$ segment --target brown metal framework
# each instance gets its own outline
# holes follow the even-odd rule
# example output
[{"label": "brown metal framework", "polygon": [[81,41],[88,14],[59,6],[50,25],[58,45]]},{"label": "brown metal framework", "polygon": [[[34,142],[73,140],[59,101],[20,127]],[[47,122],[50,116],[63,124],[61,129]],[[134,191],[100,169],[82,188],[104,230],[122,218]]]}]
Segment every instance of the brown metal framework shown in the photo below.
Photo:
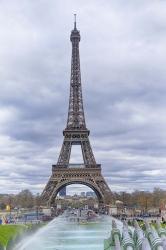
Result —
[{"label": "brown metal framework", "polygon": [[[52,166],[52,174],[42,194],[43,199],[47,201],[49,204],[53,204],[57,194],[60,190],[66,186],[74,183],[78,183],[86,185],[92,188],[95,192],[98,198],[100,203],[105,203],[107,204],[111,202],[111,192],[101,173],[101,165],[97,164],[96,163],[90,143],[89,138],[90,131],[86,127],[83,104],[81,81],[80,61],[79,52],[80,33],[77,29],[75,20],[74,24],[74,28],[71,33],[70,39],[72,44],[72,54],[71,69],[70,90],[69,105],[68,114],[67,125],[64,131],[63,130],[64,139],[58,160],[57,164]],[[84,164],[69,164],[70,157],[72,145],[81,145],[82,152]]]}]

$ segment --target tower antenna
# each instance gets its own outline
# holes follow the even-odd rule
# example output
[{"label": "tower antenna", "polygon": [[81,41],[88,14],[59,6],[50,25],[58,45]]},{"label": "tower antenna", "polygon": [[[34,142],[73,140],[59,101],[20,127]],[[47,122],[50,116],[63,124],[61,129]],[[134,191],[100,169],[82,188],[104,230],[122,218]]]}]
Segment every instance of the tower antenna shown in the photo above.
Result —
[{"label": "tower antenna", "polygon": [[74,14],[74,29],[76,29],[76,14]]}]

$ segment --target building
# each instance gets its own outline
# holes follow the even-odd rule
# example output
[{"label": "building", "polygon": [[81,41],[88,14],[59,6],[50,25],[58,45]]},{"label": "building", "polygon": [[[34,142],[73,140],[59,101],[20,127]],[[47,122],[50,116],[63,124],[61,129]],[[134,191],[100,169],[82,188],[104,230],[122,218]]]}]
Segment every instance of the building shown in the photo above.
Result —
[{"label": "building", "polygon": [[66,187],[62,188],[59,192],[59,196],[64,197],[66,196]]}]

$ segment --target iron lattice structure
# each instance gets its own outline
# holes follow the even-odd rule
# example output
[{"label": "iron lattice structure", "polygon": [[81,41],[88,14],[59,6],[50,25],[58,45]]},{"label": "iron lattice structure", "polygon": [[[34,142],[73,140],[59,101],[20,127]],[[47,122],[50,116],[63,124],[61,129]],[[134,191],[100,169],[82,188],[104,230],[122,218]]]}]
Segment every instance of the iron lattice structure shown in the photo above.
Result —
[{"label": "iron lattice structure", "polygon": [[[42,194],[43,199],[48,202],[49,205],[53,204],[57,194],[63,188],[70,184],[80,183],[88,186],[94,190],[98,198],[100,203],[104,203],[107,204],[111,202],[111,192],[108,186],[101,173],[101,165],[97,164],[90,144],[89,137],[90,131],[86,127],[83,104],[81,81],[80,60],[79,51],[80,33],[77,29],[75,20],[74,24],[74,28],[71,33],[70,40],[72,44],[71,76],[70,83],[70,92],[68,114],[67,125],[63,132],[64,139],[58,160],[57,164],[52,166],[52,174]],[[71,152],[72,145],[81,145],[82,152],[84,164],[69,164]]]}]

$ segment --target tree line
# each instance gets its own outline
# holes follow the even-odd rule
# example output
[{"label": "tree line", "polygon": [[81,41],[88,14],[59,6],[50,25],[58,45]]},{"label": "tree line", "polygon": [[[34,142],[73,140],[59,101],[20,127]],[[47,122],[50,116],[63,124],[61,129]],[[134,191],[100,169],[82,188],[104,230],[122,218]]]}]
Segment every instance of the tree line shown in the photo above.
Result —
[{"label": "tree line", "polygon": [[23,190],[17,194],[1,194],[0,197],[0,208],[1,210],[6,209],[6,206],[10,206],[12,208],[10,209],[25,208],[32,208],[36,206],[40,206],[40,196],[41,195],[37,194],[34,195],[30,190],[26,189],[24,190]]},{"label": "tree line", "polygon": [[151,192],[147,191],[143,191],[135,190],[135,191],[130,193],[128,192],[114,192],[113,194],[114,200],[118,200],[124,203],[123,204],[123,205],[129,207],[133,207],[143,209],[154,208],[165,207],[166,205],[166,190],[163,190],[159,188],[155,187],[153,191]]},{"label": "tree line", "polygon": [[[116,201],[120,201],[123,205],[127,207],[138,208],[143,209],[164,207],[166,204],[166,190],[163,190],[159,188],[155,187],[153,191],[152,192],[136,190],[130,193],[128,192],[112,192],[113,196],[114,203],[116,203]],[[36,206],[40,206],[41,204],[40,194],[34,194],[30,191],[26,189],[17,194],[0,194],[0,209],[5,209],[8,204],[11,208],[32,208]]]}]

